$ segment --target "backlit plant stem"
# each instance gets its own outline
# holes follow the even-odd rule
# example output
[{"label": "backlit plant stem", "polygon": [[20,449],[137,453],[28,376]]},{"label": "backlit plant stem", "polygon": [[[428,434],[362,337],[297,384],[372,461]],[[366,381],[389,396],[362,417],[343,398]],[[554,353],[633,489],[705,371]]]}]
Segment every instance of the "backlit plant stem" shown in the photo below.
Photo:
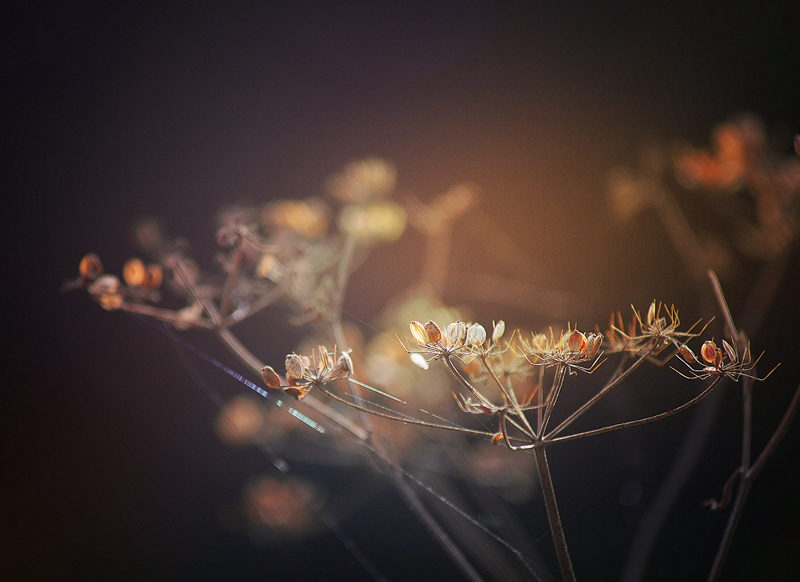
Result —
[{"label": "backlit plant stem", "polygon": [[554,489],[544,446],[538,446],[533,449],[537,465],[539,478],[543,493],[550,527],[554,542],[561,572],[565,582],[575,582],[575,577],[557,505]]}]

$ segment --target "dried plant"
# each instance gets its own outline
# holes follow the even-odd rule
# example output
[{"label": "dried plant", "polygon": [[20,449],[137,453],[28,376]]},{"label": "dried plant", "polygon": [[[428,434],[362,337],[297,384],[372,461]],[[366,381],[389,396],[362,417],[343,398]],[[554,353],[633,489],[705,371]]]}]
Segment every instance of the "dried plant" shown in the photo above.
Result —
[{"label": "dried plant", "polygon": [[[190,257],[186,241],[167,238],[154,221],[141,222],[136,233],[152,263],[133,258],[124,266],[122,279],[104,272],[100,258],[91,252],[80,261],[78,277],[63,288],[84,288],[104,309],[124,311],[164,323],[175,330],[209,330],[263,381],[263,387],[244,381],[277,405],[264,409],[237,399],[225,406],[216,427],[222,439],[234,443],[257,442],[279,468],[285,467],[272,453],[277,449],[286,457],[286,432],[310,427],[316,435],[373,462],[468,579],[482,580],[479,568],[501,578],[551,579],[533,547],[520,547],[492,530],[442,493],[436,498],[501,543],[512,557],[493,558],[496,549],[446,526],[419,497],[417,485],[430,492],[435,488],[408,470],[432,442],[473,460],[452,471],[476,482],[487,479],[483,465],[508,488],[530,494],[535,463],[562,578],[576,580],[548,463],[547,447],[666,419],[700,402],[725,380],[743,383],[747,419],[751,387],[759,378],[745,333],[734,327],[718,282],[712,272],[712,286],[727,326],[720,348],[699,323],[682,329],[677,308],[653,300],[644,316],[634,308],[627,325],[620,312],[612,315],[608,329],[580,330],[569,324],[562,332],[508,332],[504,321],[493,322],[491,332],[441,300],[453,229],[479,198],[475,185],[459,185],[427,205],[410,195],[401,203],[392,199],[397,183],[397,169],[380,159],[354,162],[326,182],[328,198],[271,202],[260,207],[227,209],[219,216],[217,274],[205,273]],[[739,248],[768,259],[785,251],[795,238],[798,183],[783,166],[765,166],[762,144],[751,124],[726,125],[715,133],[715,153],[683,149],[672,158],[675,179],[685,187],[730,192],[741,184],[757,194],[758,219]],[[387,306],[381,330],[370,339],[348,324],[343,306],[351,274],[377,245],[396,241],[411,226],[429,242],[422,270],[427,287],[416,287]],[[703,250],[667,189],[664,166],[638,179],[629,171],[617,171],[612,181],[612,203],[625,220],[648,207],[656,208],[689,272],[707,272]],[[701,383],[686,400],[658,413],[575,431],[572,426],[613,389],[625,385],[639,368],[650,374],[673,374],[674,382],[695,381]],[[325,515],[324,501],[311,483],[277,477],[251,483],[246,498],[248,516],[275,535],[300,535],[313,514]],[[308,342],[287,348],[283,367],[265,364],[239,340],[232,327],[272,307],[292,312],[291,323],[307,326]],[[797,393],[779,428],[755,464],[749,464],[749,450],[714,508],[725,507],[738,478],[737,517],[751,482],[784,434],[797,406]],[[601,384],[570,412],[557,409],[559,398],[580,381],[579,373]],[[717,578],[736,523],[724,537],[710,579]]]}]

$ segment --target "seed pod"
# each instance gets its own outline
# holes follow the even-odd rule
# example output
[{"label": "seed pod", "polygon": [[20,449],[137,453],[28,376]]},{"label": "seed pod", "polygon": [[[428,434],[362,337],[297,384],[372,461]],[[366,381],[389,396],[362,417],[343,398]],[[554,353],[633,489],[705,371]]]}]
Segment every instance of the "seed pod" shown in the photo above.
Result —
[{"label": "seed pod", "polygon": [[696,357],[689,347],[685,345],[681,345],[679,349],[680,354],[683,359],[689,364],[697,364],[698,361]]},{"label": "seed pod", "polygon": [[497,344],[502,337],[505,331],[505,324],[503,320],[499,320],[494,326],[492,337],[492,342]]},{"label": "seed pod", "polygon": [[429,343],[436,343],[440,342],[442,336],[441,331],[439,327],[435,322],[431,320],[425,324],[425,328]]},{"label": "seed pod", "polygon": [[352,361],[350,356],[348,352],[343,352],[340,356],[337,362],[337,369],[341,377],[347,377],[351,375],[353,370],[353,366]]},{"label": "seed pod", "polygon": [[429,369],[429,364],[421,354],[417,353],[411,353],[410,356],[411,361],[416,365],[422,369],[425,370]]},{"label": "seed pod", "polygon": [[304,376],[305,368],[303,361],[297,354],[290,354],[286,356],[285,363],[287,381],[294,380],[299,380]]},{"label": "seed pod", "polygon": [[707,340],[701,348],[701,357],[708,363],[713,363],[716,357],[716,353],[717,349],[716,345],[712,340]]},{"label": "seed pod", "polygon": [[298,400],[303,399],[308,391],[308,387],[304,386],[297,387],[291,386],[289,387],[284,387],[283,389],[284,393],[294,397]]},{"label": "seed pod", "polygon": [[467,336],[466,340],[468,344],[475,346],[480,346],[485,342],[486,338],[486,332],[483,326],[479,324],[472,324],[467,331]]},{"label": "seed pod", "polygon": [[429,341],[427,333],[423,324],[417,321],[412,321],[410,325],[410,330],[413,337],[416,342],[421,346],[425,346]]},{"label": "seed pod", "polygon": [[88,287],[88,291],[94,296],[118,294],[120,283],[118,278],[113,275],[102,275]]},{"label": "seed pod", "polygon": [[126,262],[123,269],[123,278],[128,285],[132,287],[140,287],[144,283],[146,275],[146,270],[142,261],[136,257]]},{"label": "seed pod", "polygon": [[491,441],[493,445],[497,445],[498,444],[504,440],[504,437],[502,433],[497,433],[493,436],[492,441]]},{"label": "seed pod", "polygon": [[117,293],[111,294],[104,294],[99,296],[98,300],[101,306],[105,309],[110,311],[118,309],[122,306],[123,299],[121,295]]},{"label": "seed pod", "polygon": [[279,377],[272,367],[266,366],[261,369],[262,378],[266,386],[273,389],[279,389],[281,385],[281,382]]},{"label": "seed pod", "polygon": [[727,355],[730,362],[734,363],[738,361],[738,358],[735,351],[731,345],[724,340],[722,340],[723,347]]},{"label": "seed pod", "polygon": [[332,370],[332,363],[329,354],[324,346],[320,345],[318,348],[320,356],[320,361],[318,365],[319,369],[324,370]]},{"label": "seed pod", "polygon": [[651,304],[649,308],[646,321],[648,326],[651,326],[655,318],[656,312],[656,301],[654,300]]},{"label": "seed pod", "polygon": [[572,351],[577,353],[581,352],[585,348],[587,340],[583,333],[575,329],[569,336],[567,340],[567,347]]},{"label": "seed pod", "polygon": [[448,346],[452,346],[463,345],[466,339],[466,326],[461,320],[448,325],[446,330]]},{"label": "seed pod", "polygon": [[145,277],[141,287],[148,289],[156,289],[160,287],[163,279],[163,272],[161,266],[157,264],[151,264],[146,267]]},{"label": "seed pod", "polygon": [[98,256],[93,253],[87,253],[81,260],[79,266],[79,274],[81,282],[85,284],[95,281],[103,272],[103,266]]},{"label": "seed pod", "polygon": [[602,343],[603,338],[602,334],[597,334],[591,333],[587,335],[585,353],[587,359],[593,359],[597,354]]}]

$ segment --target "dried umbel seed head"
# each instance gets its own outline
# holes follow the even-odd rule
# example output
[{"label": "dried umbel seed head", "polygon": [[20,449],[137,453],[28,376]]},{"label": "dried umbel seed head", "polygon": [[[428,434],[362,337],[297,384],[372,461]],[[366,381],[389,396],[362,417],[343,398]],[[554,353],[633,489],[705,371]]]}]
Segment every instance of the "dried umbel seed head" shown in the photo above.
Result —
[{"label": "dried umbel seed head", "polygon": [[303,378],[305,371],[305,366],[302,358],[296,354],[290,354],[286,356],[285,363],[287,381],[291,383],[299,380]]},{"label": "dried umbel seed head", "polygon": [[128,285],[132,287],[139,287],[143,285],[146,277],[146,270],[145,266],[141,260],[137,258],[134,258],[127,261],[123,269],[123,278]]},{"label": "dried umbel seed head", "polygon": [[435,322],[431,320],[425,324],[425,329],[428,339],[429,343],[437,343],[441,341],[442,336],[441,331],[439,327]]},{"label": "dried umbel seed head", "polygon": [[448,345],[455,346],[463,345],[466,339],[467,330],[466,326],[463,322],[459,321],[448,325],[446,330]]},{"label": "dried umbel seed head", "polygon": [[85,284],[95,281],[103,272],[103,267],[99,257],[93,253],[87,253],[81,260],[79,266],[79,272],[80,280]]},{"label": "dried umbel seed head", "polygon": [[581,352],[586,346],[587,340],[583,333],[577,330],[572,331],[567,338],[567,346],[571,351],[576,352]]},{"label": "dried umbel seed head", "polygon": [[421,346],[426,346],[429,340],[428,334],[423,324],[417,321],[412,321],[410,324],[410,329],[412,336],[417,343]]},{"label": "dried umbel seed head", "polygon": [[496,344],[502,337],[505,331],[505,324],[503,320],[499,320],[494,326],[492,337],[492,342]]},{"label": "dried umbel seed head", "polygon": [[472,324],[467,331],[467,343],[473,346],[480,346],[485,342],[486,338],[486,332],[483,326],[479,324]]},{"label": "dried umbel seed head", "polygon": [[717,348],[715,343],[711,340],[707,340],[701,348],[701,357],[708,363],[714,363],[716,356]]},{"label": "dried umbel seed head", "polygon": [[280,389],[281,385],[280,378],[271,366],[266,366],[261,369],[262,378],[265,384],[269,388],[276,389]]},{"label": "dried umbel seed head", "polygon": [[687,345],[681,345],[679,349],[680,354],[684,361],[690,364],[697,364],[698,361],[695,355]]}]

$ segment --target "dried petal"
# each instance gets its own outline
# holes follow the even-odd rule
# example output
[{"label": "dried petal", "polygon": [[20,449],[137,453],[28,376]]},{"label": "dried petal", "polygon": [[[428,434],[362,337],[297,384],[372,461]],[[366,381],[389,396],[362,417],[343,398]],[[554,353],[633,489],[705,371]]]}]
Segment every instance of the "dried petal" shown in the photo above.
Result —
[{"label": "dried petal", "polygon": [[499,320],[494,326],[492,337],[492,342],[496,344],[502,337],[505,331],[505,324],[503,320]]},{"label": "dried petal", "polygon": [[439,327],[435,322],[431,320],[425,324],[425,328],[428,339],[430,343],[436,343],[440,342],[442,336],[441,331]]},{"label": "dried petal", "polygon": [[707,340],[701,348],[701,357],[708,363],[713,363],[715,359],[716,355],[717,348],[715,343],[711,340]]},{"label": "dried petal", "polygon": [[586,345],[586,338],[583,333],[575,329],[569,336],[567,340],[567,346],[571,351],[576,352],[582,352]]},{"label": "dried petal", "polygon": [[486,339],[486,332],[483,326],[479,324],[472,324],[467,331],[467,343],[474,346],[478,346],[483,344]]},{"label": "dried petal", "polygon": [[421,354],[417,353],[411,353],[410,356],[411,361],[416,365],[426,371],[429,367],[429,364]]},{"label": "dried petal", "polygon": [[102,263],[97,255],[93,253],[87,253],[81,260],[79,266],[79,272],[80,278],[84,284],[95,281],[102,273],[103,269]]},{"label": "dried petal", "polygon": [[123,269],[123,278],[128,285],[132,287],[139,287],[144,283],[146,275],[146,270],[142,261],[136,257],[126,262]]},{"label": "dried petal", "polygon": [[695,355],[687,345],[681,345],[679,349],[680,354],[683,359],[689,364],[697,364],[698,361]]},{"label": "dried petal", "polygon": [[412,321],[410,325],[410,330],[413,337],[416,342],[421,346],[427,345],[428,341],[428,335],[423,324],[417,321]]},{"label": "dried petal", "polygon": [[286,356],[285,362],[286,374],[287,380],[299,380],[304,376],[305,368],[302,358],[296,354],[290,354]]},{"label": "dried petal", "polygon": [[262,378],[266,386],[273,389],[279,389],[281,385],[280,378],[271,366],[266,366],[261,369]]}]

